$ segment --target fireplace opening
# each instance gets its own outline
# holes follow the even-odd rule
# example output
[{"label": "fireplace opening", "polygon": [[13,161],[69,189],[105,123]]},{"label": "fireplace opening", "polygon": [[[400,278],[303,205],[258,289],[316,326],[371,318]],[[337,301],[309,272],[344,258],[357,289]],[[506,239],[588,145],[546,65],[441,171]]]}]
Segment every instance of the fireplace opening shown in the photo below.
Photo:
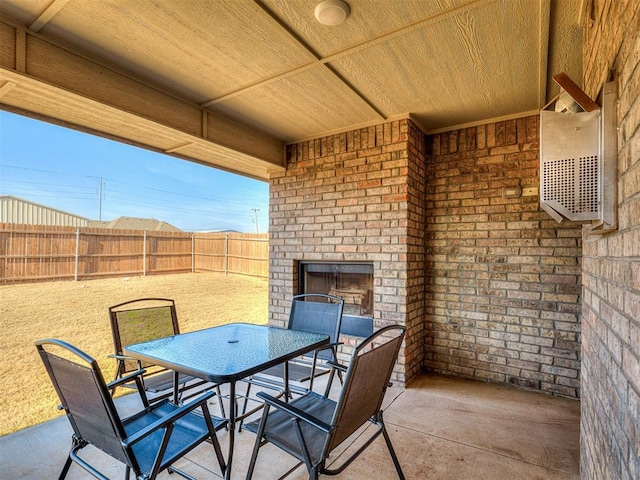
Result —
[{"label": "fireplace opening", "polygon": [[299,261],[299,293],[321,293],[341,297],[344,301],[341,334],[365,337],[373,333],[373,263],[315,262]]}]

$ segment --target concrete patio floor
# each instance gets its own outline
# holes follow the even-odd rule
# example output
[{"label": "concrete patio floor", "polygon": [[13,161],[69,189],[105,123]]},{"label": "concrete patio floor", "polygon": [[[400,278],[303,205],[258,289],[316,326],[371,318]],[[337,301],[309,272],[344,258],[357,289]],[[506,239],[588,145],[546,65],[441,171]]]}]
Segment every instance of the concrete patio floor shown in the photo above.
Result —
[{"label": "concrete patio floor", "polygon": [[[579,478],[579,402],[516,389],[511,387],[436,376],[424,375],[415,380],[405,389],[391,387],[386,396],[385,422],[407,479],[470,480],[509,479],[566,480]],[[0,438],[0,477],[8,479],[42,479],[57,478],[69,450],[71,429],[65,416]],[[384,480],[398,478],[383,440],[380,436],[361,457],[336,478],[354,480]],[[290,480],[307,479],[305,467],[299,467],[286,477],[281,477],[297,463],[292,458],[270,445],[260,449],[254,480],[286,478]],[[175,465],[196,478],[221,478],[211,444],[203,444]],[[232,479],[244,479],[255,437],[252,433],[244,431],[237,434]],[[85,457],[95,458],[98,467],[111,478],[124,478],[124,467],[97,451],[88,452]],[[73,464],[67,478],[72,479],[94,478]],[[225,453],[227,444],[227,433],[223,431],[218,435]],[[164,472],[159,478],[181,478]],[[357,444],[359,438],[352,438],[344,443]],[[340,453],[332,455],[333,461],[340,461]]]}]

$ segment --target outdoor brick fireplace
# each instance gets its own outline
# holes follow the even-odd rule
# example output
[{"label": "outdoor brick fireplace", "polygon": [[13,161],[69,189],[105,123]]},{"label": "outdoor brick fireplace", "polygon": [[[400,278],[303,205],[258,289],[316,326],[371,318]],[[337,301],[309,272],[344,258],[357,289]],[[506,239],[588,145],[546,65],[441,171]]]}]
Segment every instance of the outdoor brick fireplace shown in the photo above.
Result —
[{"label": "outdoor brick fireplace", "polygon": [[[313,285],[314,289],[350,296],[348,309],[360,308],[363,302],[374,331],[388,324],[401,324],[408,330],[394,374],[396,382],[406,382],[423,370],[485,381],[499,382],[570,397],[579,396],[580,346],[580,225],[557,223],[539,208],[537,196],[503,197],[504,188],[536,186],[538,181],[538,115],[425,136],[410,120],[396,121],[292,145],[287,148],[287,169],[270,177],[270,259],[269,314],[272,325],[286,326],[292,296],[304,291],[306,265],[369,265],[373,272],[370,300],[365,287],[330,280],[329,285]],[[349,331],[343,338],[345,354],[366,333]]]},{"label": "outdoor brick fireplace", "polygon": [[[337,293],[345,299],[345,326],[343,340],[347,346],[360,341],[360,336],[389,324],[406,325],[407,333],[394,374],[396,381],[403,381],[420,372],[423,360],[424,216],[424,135],[408,120],[401,120],[292,145],[287,148],[287,170],[282,173],[274,173],[270,180],[270,323],[280,326],[286,325],[292,295],[303,293],[305,284],[326,293]],[[338,277],[321,280],[318,270],[343,270]],[[369,273],[358,278],[353,275],[354,270],[365,265]],[[367,275],[370,286],[361,283]]]},{"label": "outdoor brick fireplace", "polygon": [[326,294],[342,298],[344,302],[341,333],[347,335],[366,337],[373,333],[373,264],[369,262],[299,262],[299,285],[298,292],[303,293],[315,293]]}]

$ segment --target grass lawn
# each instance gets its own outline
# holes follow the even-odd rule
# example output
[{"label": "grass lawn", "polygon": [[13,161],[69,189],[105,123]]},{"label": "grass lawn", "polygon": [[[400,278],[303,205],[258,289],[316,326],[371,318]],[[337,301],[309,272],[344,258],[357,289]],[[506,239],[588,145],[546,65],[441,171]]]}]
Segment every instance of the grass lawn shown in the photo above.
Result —
[{"label": "grass lawn", "polygon": [[0,408],[6,420],[0,423],[0,436],[43,422],[61,414],[56,408],[59,402],[33,343],[37,339],[56,338],[69,342],[95,358],[100,365],[106,380],[111,381],[115,368],[115,361],[106,357],[114,351],[107,310],[109,306],[137,298],[150,297],[173,298],[175,302],[181,331],[185,332],[236,321],[265,324],[268,317],[268,284],[267,279],[211,273],[190,273],[185,274],[107,279],[101,280],[38,283],[0,286],[0,322],[3,332],[0,338],[2,357],[0,364]]}]

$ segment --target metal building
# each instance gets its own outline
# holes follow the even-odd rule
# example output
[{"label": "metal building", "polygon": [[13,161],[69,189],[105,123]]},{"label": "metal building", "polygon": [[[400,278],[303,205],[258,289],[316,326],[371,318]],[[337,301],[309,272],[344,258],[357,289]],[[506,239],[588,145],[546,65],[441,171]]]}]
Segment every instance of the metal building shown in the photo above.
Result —
[{"label": "metal building", "polygon": [[9,195],[0,195],[0,223],[12,223],[34,225],[65,226],[71,226],[84,227],[88,226],[89,219],[22,199]]}]

